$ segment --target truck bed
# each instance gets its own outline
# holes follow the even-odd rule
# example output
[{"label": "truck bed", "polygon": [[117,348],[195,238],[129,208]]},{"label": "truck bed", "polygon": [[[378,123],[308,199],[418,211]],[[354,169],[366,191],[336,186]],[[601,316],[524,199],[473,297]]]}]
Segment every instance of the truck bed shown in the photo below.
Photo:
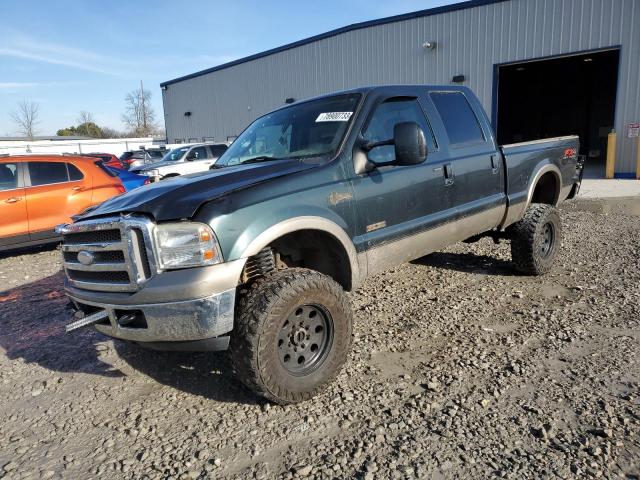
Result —
[{"label": "truck bed", "polygon": [[555,204],[562,202],[567,198],[573,185],[578,179],[579,171],[576,167],[578,160],[579,140],[578,136],[565,136],[504,145],[500,147],[504,159],[505,171],[505,189],[507,197],[507,213],[501,227],[505,228],[521,218],[527,205],[532,199],[534,194],[533,187],[543,175],[549,174],[545,179],[556,181]]}]

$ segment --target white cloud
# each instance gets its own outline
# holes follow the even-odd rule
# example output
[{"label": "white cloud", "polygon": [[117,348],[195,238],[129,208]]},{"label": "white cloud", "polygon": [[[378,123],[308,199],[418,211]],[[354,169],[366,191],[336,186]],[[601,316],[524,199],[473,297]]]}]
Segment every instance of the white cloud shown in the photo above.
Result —
[{"label": "white cloud", "polygon": [[113,76],[126,76],[126,70],[136,64],[119,57],[103,55],[95,51],[72,47],[36,38],[11,28],[7,28],[0,31],[0,57],[11,57],[49,64],[65,66],[81,70]]},{"label": "white cloud", "polygon": [[66,86],[74,84],[77,84],[77,82],[0,82],[0,90],[11,90],[28,89],[40,87],[62,86]]},{"label": "white cloud", "polygon": [[195,54],[191,55],[165,54],[161,63],[129,58],[119,55],[108,56],[92,51],[35,39],[15,30],[0,32],[0,57],[11,57],[49,64],[66,66],[72,68],[111,76],[127,78],[132,76],[142,76],[152,74],[164,74],[167,70],[167,66],[175,70],[185,69],[190,70],[206,68],[229,62],[240,57],[236,55],[219,55]]},{"label": "white cloud", "polygon": [[33,82],[0,82],[0,89],[16,89],[36,87],[41,85],[41,84]]},{"label": "white cloud", "polygon": [[117,76],[121,76],[122,72],[113,71],[100,66],[109,62],[101,61],[90,58],[89,52],[83,52],[84,54],[69,55],[65,50],[65,47],[61,47],[51,44],[44,43],[39,45],[38,49],[41,53],[23,47],[4,47],[0,48],[0,56],[6,56],[25,59],[52,64],[66,66],[92,72]]}]

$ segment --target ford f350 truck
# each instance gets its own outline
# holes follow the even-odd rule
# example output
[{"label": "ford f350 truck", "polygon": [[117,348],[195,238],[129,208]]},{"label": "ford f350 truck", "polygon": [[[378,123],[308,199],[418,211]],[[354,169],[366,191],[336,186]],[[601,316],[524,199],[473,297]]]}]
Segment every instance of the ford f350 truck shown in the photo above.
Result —
[{"label": "ford f350 truck", "polygon": [[352,315],[345,291],[353,290],[368,276],[460,241],[472,241],[484,236],[509,240],[515,269],[530,276],[548,272],[561,246],[561,228],[557,205],[578,192],[583,167],[578,159],[579,139],[574,136],[498,146],[486,115],[474,94],[468,88],[445,86],[381,86],[347,91],[290,104],[257,119],[231,145],[211,172],[183,176],[113,198],[62,228],[66,292],[77,311],[68,331],[92,324],[102,334],[155,349],[176,350],[231,350],[233,368],[241,381],[268,400],[284,404],[308,399],[320,391],[339,373],[352,344]]}]

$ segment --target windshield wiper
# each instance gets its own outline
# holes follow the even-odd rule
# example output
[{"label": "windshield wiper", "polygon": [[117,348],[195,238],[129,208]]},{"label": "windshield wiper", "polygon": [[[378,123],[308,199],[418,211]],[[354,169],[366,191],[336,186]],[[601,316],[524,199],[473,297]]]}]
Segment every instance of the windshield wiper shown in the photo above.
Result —
[{"label": "windshield wiper", "polygon": [[241,162],[241,164],[246,164],[264,162],[269,161],[282,160],[281,158],[263,155],[264,156],[257,156]]}]

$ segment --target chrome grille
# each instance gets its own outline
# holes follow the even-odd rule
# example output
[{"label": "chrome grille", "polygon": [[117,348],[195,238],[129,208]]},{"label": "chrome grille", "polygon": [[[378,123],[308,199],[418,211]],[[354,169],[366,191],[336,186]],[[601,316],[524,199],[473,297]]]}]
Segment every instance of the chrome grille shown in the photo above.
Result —
[{"label": "chrome grille", "polygon": [[75,287],[89,290],[131,292],[138,290],[143,283],[149,279],[156,270],[151,244],[151,234],[154,223],[143,217],[125,216],[121,218],[111,218],[83,221],[64,226],[60,230],[63,236],[62,250],[63,254],[63,263],[69,283]]},{"label": "chrome grille", "polygon": [[64,235],[65,244],[71,244],[78,245],[76,244],[117,242],[121,241],[121,233],[119,229],[114,229],[110,230],[101,230],[71,233]]}]

